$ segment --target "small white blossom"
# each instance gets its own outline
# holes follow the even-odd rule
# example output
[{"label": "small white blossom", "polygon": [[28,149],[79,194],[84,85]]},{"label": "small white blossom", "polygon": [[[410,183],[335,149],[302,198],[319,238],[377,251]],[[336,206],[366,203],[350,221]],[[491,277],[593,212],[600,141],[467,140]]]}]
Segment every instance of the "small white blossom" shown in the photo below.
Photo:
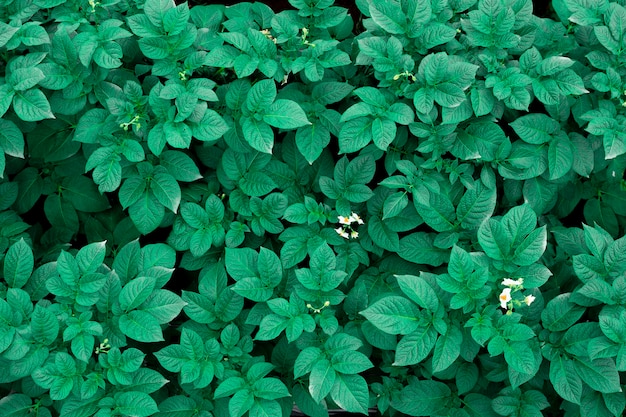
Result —
[{"label": "small white blossom", "polygon": [[532,303],[536,298],[536,297],[532,295],[529,295],[524,298],[524,303],[530,306]]},{"label": "small white blossom", "polygon": [[349,217],[342,216],[338,216],[338,220],[340,224],[349,225],[350,225],[351,221]]},{"label": "small white blossom", "polygon": [[499,296],[500,304],[502,308],[507,309],[507,305],[510,300],[511,302],[511,288],[504,288]]},{"label": "small white blossom", "polygon": [[352,230],[350,234],[351,237],[354,238],[358,238],[359,234],[357,231]]},{"label": "small white blossom", "polygon": [[341,236],[347,239],[349,238],[349,235],[347,231],[346,231],[341,227],[338,228],[334,230]]},{"label": "small white blossom", "polygon": [[523,278],[518,278],[520,279],[515,280],[508,278],[504,278],[501,285],[509,287],[522,286],[523,284]]},{"label": "small white blossom", "polygon": [[364,222],[357,213],[352,212],[349,218],[350,223],[353,222],[355,222],[359,224],[364,224]]}]

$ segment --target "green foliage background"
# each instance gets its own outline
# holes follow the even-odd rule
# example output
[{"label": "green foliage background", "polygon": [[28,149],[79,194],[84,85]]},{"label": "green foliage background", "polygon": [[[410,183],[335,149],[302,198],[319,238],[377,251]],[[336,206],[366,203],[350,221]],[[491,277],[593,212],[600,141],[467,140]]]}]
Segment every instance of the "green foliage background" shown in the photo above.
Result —
[{"label": "green foliage background", "polygon": [[0,416],[133,417],[288,416],[295,405],[309,416],[320,417],[337,408],[364,414],[374,407],[383,415],[478,417],[559,415],[571,417],[620,416],[626,406],[623,373],[626,369],[626,135],[625,99],[626,1],[555,0],[552,18],[534,17],[531,0],[357,0],[358,17],[328,0],[290,0],[293,9],[276,12],[261,2],[187,7],[169,0],[6,0],[0,8],[0,299]]}]

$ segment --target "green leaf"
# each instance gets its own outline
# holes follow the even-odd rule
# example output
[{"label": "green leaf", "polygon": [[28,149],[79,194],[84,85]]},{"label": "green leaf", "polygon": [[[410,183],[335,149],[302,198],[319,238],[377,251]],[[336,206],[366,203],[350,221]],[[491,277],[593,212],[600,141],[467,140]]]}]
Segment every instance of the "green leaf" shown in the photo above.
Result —
[{"label": "green leaf", "polygon": [[181,192],[180,187],[174,177],[168,173],[159,173],[154,174],[150,183],[150,188],[159,202],[164,206],[168,208],[173,212],[176,213],[181,200]]},{"label": "green leaf", "polygon": [[461,351],[461,345],[463,340],[463,336],[460,330],[455,326],[453,325],[448,327],[448,331],[439,337],[435,345],[433,355],[433,372],[440,372],[445,370],[451,366],[453,362],[457,359]]},{"label": "green leaf", "polygon": [[533,374],[536,372],[535,363],[535,357],[532,349],[527,342],[520,342],[514,341],[504,346],[504,356],[506,361],[510,367],[518,372],[526,374]]},{"label": "green leaf", "polygon": [[[254,393],[255,397],[270,400],[274,400],[276,399],[290,396],[289,391],[283,382],[276,378],[262,378],[255,381],[253,385]],[[252,379],[249,374],[247,378]]]},{"label": "green leaf", "polygon": [[332,365],[328,359],[321,359],[313,364],[309,378],[309,391],[313,399],[319,404],[332,390],[336,380],[337,374],[333,368]]},{"label": "green leaf", "polygon": [[329,130],[320,123],[315,123],[298,128],[296,132],[296,144],[300,153],[304,156],[307,161],[310,165],[318,158],[329,143],[331,138]]},{"label": "green leaf", "polygon": [[229,402],[229,412],[231,417],[240,417],[244,415],[254,404],[254,397],[252,393],[249,389],[244,388],[233,395]]},{"label": "green leaf", "polygon": [[339,134],[340,153],[348,153],[357,152],[366,147],[372,140],[372,119],[364,117],[361,117],[344,123]]},{"label": "green leaf", "polygon": [[554,120],[547,115],[540,113],[535,114],[529,114],[518,118],[510,124],[510,125],[523,141],[532,144],[541,144],[551,141],[553,135],[560,130],[560,126],[558,122]]},{"label": "green leaf", "polygon": [[280,405],[277,401],[264,399],[255,398],[254,403],[249,412],[249,417],[270,417],[280,415],[281,411]]},{"label": "green leaf", "polygon": [[418,327],[419,311],[415,305],[405,298],[392,295],[383,297],[371,305],[360,313],[362,315],[379,329],[390,334],[408,334],[414,332]]},{"label": "green leaf", "polygon": [[357,374],[373,367],[373,365],[366,355],[360,352],[349,350],[343,350],[334,354],[331,359],[332,365],[335,370],[336,371],[342,374]]},{"label": "green leaf", "polygon": [[36,86],[40,81],[46,77],[44,73],[39,68],[35,67],[28,67],[26,68],[16,68],[10,75],[7,79],[8,83],[12,85],[13,89],[17,92],[26,90]]},{"label": "green leaf", "polygon": [[395,252],[399,250],[400,244],[398,233],[390,229],[385,223],[385,222],[376,216],[372,216],[368,222],[368,232],[374,243],[383,248]]},{"label": "green leaf", "polygon": [[62,182],[63,192],[63,196],[73,205],[76,210],[88,213],[93,213],[103,211],[111,207],[107,197],[99,193],[96,186],[92,180],[82,175],[75,175],[64,178]]},{"label": "green leaf", "polygon": [[144,192],[140,199],[134,203],[129,208],[129,213],[130,217],[138,231],[144,234],[147,234],[155,230],[161,223],[164,217],[164,207],[151,192]]},{"label": "green leaf", "polygon": [[420,326],[413,332],[402,337],[396,348],[394,366],[400,366],[415,365],[422,361],[428,356],[435,345],[437,338],[437,332],[431,324],[426,326]]},{"label": "green leaf", "polygon": [[276,85],[273,80],[261,80],[253,85],[248,92],[245,103],[246,109],[253,113],[262,113],[274,103],[277,94]]},{"label": "green leaf", "polygon": [[246,173],[244,177],[240,179],[239,184],[240,188],[247,196],[254,197],[259,197],[269,193],[277,186],[270,176],[260,171],[251,171]]},{"label": "green leaf", "polygon": [[132,339],[142,342],[159,342],[164,340],[161,328],[158,321],[149,313],[139,310],[133,310],[127,314],[123,314],[119,319],[119,325],[120,329],[124,334]]},{"label": "green leaf", "polygon": [[449,406],[451,398],[451,390],[447,385],[439,381],[427,380],[420,380],[414,379],[411,383],[404,387],[398,396],[393,399],[391,405],[396,409],[403,413],[413,416],[431,416],[440,415]]},{"label": "green leaf", "polygon": [[160,154],[160,164],[167,169],[170,174],[178,181],[188,182],[192,182],[201,178],[202,178],[198,168],[192,159],[184,153],[180,151],[166,151]]},{"label": "green leaf", "polygon": [[495,260],[503,260],[509,256],[511,241],[501,223],[493,219],[489,219],[479,227],[478,234],[478,240],[482,248],[489,257]]},{"label": "green leaf", "polygon": [[266,122],[257,120],[253,118],[242,117],[240,121],[244,137],[251,147],[261,152],[271,154],[274,143],[274,134],[270,126]]},{"label": "green leaf", "polygon": [[420,276],[406,275],[395,275],[401,290],[413,301],[421,307],[434,313],[439,308],[439,300],[434,290],[426,280]]},{"label": "green leaf", "polygon": [[179,296],[168,290],[156,290],[147,298],[141,306],[141,310],[151,314],[161,324],[165,324],[170,322],[179,315],[181,311],[186,304]]},{"label": "green leaf", "polygon": [[4,151],[5,154],[19,158],[24,158],[24,139],[21,131],[11,120],[0,119],[0,149]]},{"label": "green leaf", "polygon": [[594,390],[604,393],[610,393],[621,392],[620,381],[620,377],[615,365],[614,359],[610,358],[596,359],[592,361],[588,361],[583,358],[578,357],[574,357],[574,367],[580,378]]},{"label": "green leaf", "polygon": [[574,154],[572,145],[567,135],[563,134],[561,135],[557,135],[554,140],[551,141],[548,150],[548,167],[550,175],[550,180],[553,181],[566,175],[572,168],[574,161]]},{"label": "green leaf", "polygon": [[394,2],[386,1],[381,1],[379,2],[375,2],[369,3],[369,12],[374,22],[387,32],[393,34],[405,34],[407,23],[405,15],[400,7],[400,5]]},{"label": "green leaf", "polygon": [[278,99],[266,109],[263,115],[263,121],[269,125],[283,129],[295,129],[302,126],[310,125],[310,123],[301,107],[294,101],[282,99]]},{"label": "green leaf", "polygon": [[564,293],[566,294],[561,294],[549,301],[541,314],[542,323],[545,328],[551,331],[563,331],[568,329],[579,320],[586,310],[584,307],[575,304],[569,301],[571,293]]},{"label": "green leaf", "polygon": [[575,404],[580,404],[583,386],[582,385],[582,381],[576,371],[573,361],[565,357],[559,355],[551,360],[550,365],[549,378],[555,390],[562,398]]},{"label": "green leaf", "polygon": [[16,288],[22,288],[27,282],[33,272],[34,264],[34,258],[32,250],[22,237],[20,240],[12,245],[11,246],[5,256],[4,261],[4,278],[9,287]]},{"label": "green leaf", "polygon": [[13,107],[15,112],[19,118],[25,121],[40,121],[46,119],[55,119],[55,117],[51,110],[48,100],[43,92],[38,89],[30,89],[22,92],[16,92],[13,101]]},{"label": "green leaf", "polygon": [[120,308],[126,312],[127,312],[136,308],[144,302],[152,293],[155,288],[156,280],[154,277],[140,276],[127,283],[122,289],[119,295]]},{"label": "green leaf", "polygon": [[424,264],[434,266],[439,266],[448,261],[449,255],[449,251],[438,248],[434,245],[434,235],[424,232],[416,232],[402,238],[399,243],[398,255],[405,260],[418,264]]},{"label": "green leaf", "polygon": [[367,406],[369,402],[369,391],[367,382],[361,375],[349,375],[338,373],[331,391],[331,397],[336,404],[344,410],[354,413],[356,412],[360,413],[367,414],[368,410]]},{"label": "green leaf", "polygon": [[126,392],[116,393],[115,398],[116,410],[119,414],[136,417],[148,417],[158,412],[159,410],[156,403],[152,397],[145,393],[137,391],[130,391]]},{"label": "green leaf", "polygon": [[39,305],[36,305],[33,311],[31,319],[31,330],[33,339],[43,345],[51,345],[56,340],[60,327],[56,316],[49,310]]},{"label": "green leaf", "polygon": [[476,230],[486,220],[492,215],[496,204],[497,196],[495,187],[491,189],[482,185],[482,182],[476,182],[474,187],[467,190],[459,202],[456,210],[457,220],[464,229],[471,230]]}]

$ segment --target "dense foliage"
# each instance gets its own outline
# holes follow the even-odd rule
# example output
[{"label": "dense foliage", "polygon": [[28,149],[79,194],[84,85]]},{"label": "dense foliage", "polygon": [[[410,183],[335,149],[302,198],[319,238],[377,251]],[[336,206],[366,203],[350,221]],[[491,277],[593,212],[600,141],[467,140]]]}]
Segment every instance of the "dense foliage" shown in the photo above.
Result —
[{"label": "dense foliage", "polygon": [[307,415],[321,417],[336,408],[365,414],[371,407],[386,415],[477,417],[554,415],[592,417],[621,416],[626,404],[621,377],[626,368],[626,82],[626,0],[555,0],[553,19],[534,17],[531,0],[357,0],[360,18],[326,0],[289,0],[294,9],[277,12],[260,2],[190,7],[167,0],[5,0],[0,8],[0,270],[0,411],[2,417],[97,417],[288,416],[295,405]]}]

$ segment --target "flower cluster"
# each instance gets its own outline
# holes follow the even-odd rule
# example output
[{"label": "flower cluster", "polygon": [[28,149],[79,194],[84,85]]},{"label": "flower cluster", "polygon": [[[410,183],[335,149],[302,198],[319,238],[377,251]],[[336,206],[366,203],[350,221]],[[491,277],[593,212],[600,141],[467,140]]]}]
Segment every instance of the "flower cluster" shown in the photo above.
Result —
[{"label": "flower cluster", "polygon": [[512,292],[513,294],[524,289],[523,285],[524,281],[523,278],[515,279],[507,278],[503,278],[502,285],[506,287],[502,291],[499,296],[500,306],[508,311],[512,311],[514,307],[522,306],[522,302],[528,306],[530,306],[536,297],[532,295],[528,295],[524,297],[522,301],[517,300],[512,298]]},{"label": "flower cluster", "polygon": [[347,239],[352,238],[357,238],[359,235],[357,231],[353,229],[352,224],[355,223],[360,225],[364,224],[364,222],[357,213],[352,212],[349,217],[343,216],[338,216],[338,222],[343,225],[334,230],[341,236]]}]

